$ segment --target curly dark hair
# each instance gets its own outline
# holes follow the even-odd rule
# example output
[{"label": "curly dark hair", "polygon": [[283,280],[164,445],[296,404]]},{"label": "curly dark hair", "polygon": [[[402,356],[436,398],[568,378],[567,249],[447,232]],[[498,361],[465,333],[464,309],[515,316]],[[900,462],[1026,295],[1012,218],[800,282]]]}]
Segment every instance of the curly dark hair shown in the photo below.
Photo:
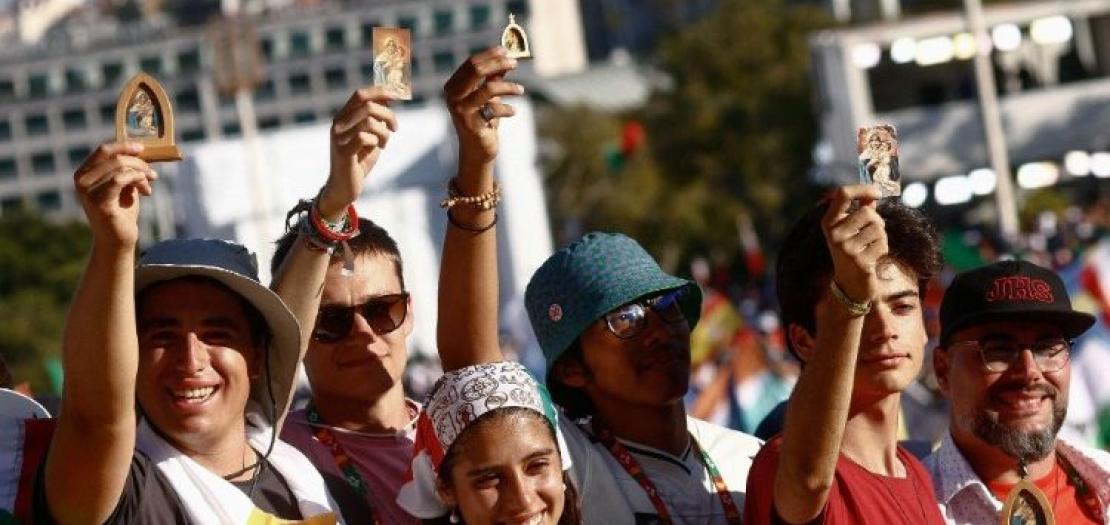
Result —
[{"label": "curly dark hair", "polygon": [[[558,443],[554,428],[548,420],[542,415],[533,410],[521,407],[508,407],[493,410],[484,414],[469,424],[447,450],[441,463],[438,474],[440,483],[447,487],[452,487],[451,473],[460,451],[477,433],[476,428],[498,423],[513,418],[533,418],[542,421],[553,442]],[[568,472],[563,471],[563,480],[566,487],[564,510],[558,521],[558,525],[582,525],[579,497]],[[451,523],[448,516],[443,516],[438,518],[421,520],[424,525],[447,525]],[[459,523],[465,524],[464,520],[459,515]]]},{"label": "curly dark hair", "polygon": [[[401,286],[404,290],[404,282],[401,256],[396,242],[385,229],[368,219],[359,217],[359,234],[347,242],[354,256],[369,255],[382,255],[392,262]],[[275,275],[289,253],[299,233],[297,229],[293,228],[286,232],[276,243],[275,251],[271,261],[271,274]],[[333,262],[341,259],[343,253],[337,250],[332,257]]]},{"label": "curly dark hair", "polygon": [[[810,210],[796,222],[783,242],[776,263],[776,291],[780,309],[782,327],[787,328],[792,324],[798,324],[812,334],[816,331],[816,305],[824,296],[833,273],[833,264],[820,222],[830,203],[825,200]],[[889,249],[887,259],[913,272],[917,278],[919,293],[923,295],[929,281],[940,271],[942,263],[937,233],[933,224],[924,214],[897,201],[888,199],[879,204],[877,212],[884,219]],[[786,338],[789,350],[797,356],[790,338]]]}]

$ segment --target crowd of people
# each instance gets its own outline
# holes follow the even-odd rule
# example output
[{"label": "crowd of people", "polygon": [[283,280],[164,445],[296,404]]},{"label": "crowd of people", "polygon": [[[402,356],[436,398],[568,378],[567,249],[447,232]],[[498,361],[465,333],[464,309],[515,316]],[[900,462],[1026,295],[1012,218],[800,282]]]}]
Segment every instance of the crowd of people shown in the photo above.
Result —
[{"label": "crowd of people", "polygon": [[[35,469],[28,519],[36,523],[311,523],[625,524],[854,523],[998,523],[1002,512],[1010,523],[1105,523],[1110,514],[1110,455],[1058,436],[1068,402],[1072,344],[1096,319],[1073,308],[1062,280],[1053,270],[1018,260],[981,265],[954,276],[940,304],[938,346],[929,353],[925,309],[928,285],[942,272],[940,241],[929,218],[868,186],[841,187],[798,219],[776,258],[775,291],[780,315],[747,345],[779,345],[755,360],[723,357],[697,328],[732,324],[713,291],[665,272],[635,240],[617,233],[592,232],[559,249],[530,277],[525,296],[526,311],[547,365],[540,379],[504,354],[499,340],[497,206],[503,196],[494,178],[499,122],[515,114],[506,99],[525,91],[509,78],[518,63],[497,46],[468,58],[445,84],[444,95],[458,141],[458,170],[447,186],[436,336],[442,372],[426,397],[414,400],[403,388],[413,316],[397,242],[353,206],[398,125],[387,93],[375,87],[355,92],[330,126],[331,169],[319,193],[290,212],[295,224],[277,244],[270,287],[260,284],[254,255],[236,243],[209,239],[164,240],[138,254],[138,211],[157,177],[134,143],[103,144],[76,170],[75,187],[94,235],[91,253],[65,323],[63,356],[65,386],[45,457]],[[903,401],[927,360],[950,407],[945,415],[950,430],[924,462],[901,444]],[[695,369],[708,363],[750,380],[759,369],[770,374],[744,393]],[[312,385],[308,406],[290,410],[299,362]],[[779,422],[765,440],[750,434],[786,399]]]}]

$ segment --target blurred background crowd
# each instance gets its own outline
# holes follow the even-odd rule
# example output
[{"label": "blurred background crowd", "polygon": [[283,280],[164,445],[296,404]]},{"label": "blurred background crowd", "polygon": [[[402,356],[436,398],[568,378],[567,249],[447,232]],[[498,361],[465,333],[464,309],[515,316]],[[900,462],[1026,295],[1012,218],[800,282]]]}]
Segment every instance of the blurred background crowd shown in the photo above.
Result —
[{"label": "blurred background crowd", "polygon": [[[72,171],[95,145],[113,137],[116,97],[127,78],[142,70],[160,79],[170,96],[184,162],[157,166],[163,177],[141,220],[145,243],[176,236],[233,238],[257,251],[265,268],[286,211],[300,198],[312,196],[327,167],[327,126],[350,92],[371,82],[373,26],[397,26],[412,30],[414,100],[395,106],[401,125],[358,203],[360,212],[387,228],[400,243],[417,315],[408,390],[418,400],[438,376],[433,327],[442,219],[437,207],[455,159],[449,122],[438,96],[446,76],[468,54],[497,43],[511,12],[529,33],[534,56],[516,76],[528,92],[505,131],[497,172],[505,190],[499,234],[504,347],[539,373],[543,363],[522,307],[524,282],[553,249],[591,229],[616,230],[637,238],[669,271],[695,278],[706,291],[703,318],[693,336],[694,368],[688,402],[692,414],[750,433],[791,390],[799,367],[786,349],[772,289],[774,261],[785,229],[830,187],[856,181],[855,127],[886,121],[899,128],[903,201],[933,217],[942,236],[947,269],[931,288],[925,313],[932,336],[942,290],[954,272],[1006,257],[1021,257],[1055,269],[1064,277],[1078,308],[1097,314],[1100,323],[1077,343],[1066,433],[1110,448],[1110,383],[1098,376],[1110,361],[1110,0],[983,0],[981,24],[974,23],[975,0],[0,0],[0,353],[6,365],[0,379],[51,404],[62,384],[58,357],[65,312],[90,241],[72,187]],[[945,409],[927,362],[921,378],[904,399],[904,438],[931,441],[944,433]],[[986,57],[987,79],[975,75],[975,55]],[[996,102],[994,113],[979,110],[986,95]],[[1002,135],[986,140],[993,121]]]}]

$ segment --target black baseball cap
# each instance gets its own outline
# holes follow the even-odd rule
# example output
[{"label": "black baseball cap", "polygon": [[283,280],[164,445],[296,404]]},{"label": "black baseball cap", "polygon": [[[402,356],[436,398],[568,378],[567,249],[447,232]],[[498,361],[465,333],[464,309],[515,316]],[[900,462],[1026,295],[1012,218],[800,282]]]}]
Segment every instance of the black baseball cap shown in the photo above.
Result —
[{"label": "black baseball cap", "polygon": [[957,331],[974,325],[997,321],[1042,321],[1057,324],[1069,339],[1079,336],[1095,323],[1094,316],[1073,309],[1065,286],[1055,272],[1025,261],[1008,260],[999,262],[964,272],[956,276],[945,292],[940,308],[941,344],[945,346]]}]

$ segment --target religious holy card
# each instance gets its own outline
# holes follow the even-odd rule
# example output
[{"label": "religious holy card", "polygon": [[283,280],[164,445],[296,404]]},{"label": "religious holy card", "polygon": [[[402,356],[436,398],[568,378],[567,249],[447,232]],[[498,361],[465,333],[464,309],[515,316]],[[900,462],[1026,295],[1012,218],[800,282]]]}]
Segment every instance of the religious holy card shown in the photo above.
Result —
[{"label": "religious holy card", "polygon": [[1055,521],[1052,507],[1043,492],[1033,483],[1023,477],[1017,485],[1012,488],[999,516],[999,525],[1055,525]]},{"label": "religious holy card", "polygon": [[117,102],[115,122],[117,142],[135,141],[144,144],[144,151],[138,156],[148,162],[178,161],[182,159],[182,154],[174,140],[174,120],[171,103],[165,91],[155,78],[145,73],[139,73],[130,79],[122,90]]},{"label": "religious holy card", "polygon": [[400,100],[412,100],[411,36],[409,29],[388,27],[373,27],[373,85],[384,88],[387,93]]},{"label": "religious holy card", "polygon": [[857,135],[857,147],[860,184],[873,184],[879,187],[883,198],[901,195],[901,187],[899,167],[897,133],[894,127],[888,123],[867,128],[859,128]]},{"label": "religious holy card", "polygon": [[528,38],[523,28],[515,22],[515,15],[510,13],[509,18],[509,23],[502,32],[501,45],[508,50],[507,56],[516,59],[532,57]]}]

